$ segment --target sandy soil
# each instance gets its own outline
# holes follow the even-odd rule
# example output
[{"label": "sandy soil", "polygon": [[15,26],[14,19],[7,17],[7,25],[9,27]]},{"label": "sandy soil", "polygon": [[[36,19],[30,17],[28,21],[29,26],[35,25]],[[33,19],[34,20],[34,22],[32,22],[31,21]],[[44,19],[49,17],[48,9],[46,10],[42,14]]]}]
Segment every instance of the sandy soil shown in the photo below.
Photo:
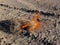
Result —
[{"label": "sandy soil", "polygon": [[[60,0],[0,0],[0,45],[60,45]],[[30,28],[33,28],[33,25],[32,27],[28,27],[32,25],[32,24],[36,25],[34,24],[39,22],[40,24],[41,25],[42,25],[42,27],[40,26],[38,30],[38,26],[36,30],[35,28],[30,30]],[[20,26],[26,24],[24,23],[29,22],[26,27],[27,28],[23,27],[25,28],[21,28]],[[38,15],[39,18],[38,19],[37,21],[37,17],[33,17],[34,15]],[[33,22],[34,20],[35,22]],[[35,20],[36,18],[36,21]],[[37,31],[34,31],[35,30]]]}]

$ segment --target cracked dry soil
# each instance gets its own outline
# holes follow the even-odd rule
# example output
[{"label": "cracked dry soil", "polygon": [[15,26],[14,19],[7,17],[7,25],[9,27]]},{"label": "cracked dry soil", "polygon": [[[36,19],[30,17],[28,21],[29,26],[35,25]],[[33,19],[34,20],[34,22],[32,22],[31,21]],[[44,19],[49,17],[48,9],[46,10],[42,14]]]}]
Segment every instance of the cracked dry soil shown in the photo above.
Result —
[{"label": "cracked dry soil", "polygon": [[[60,45],[60,0],[0,0],[0,45]],[[41,26],[43,27],[40,27]]]}]

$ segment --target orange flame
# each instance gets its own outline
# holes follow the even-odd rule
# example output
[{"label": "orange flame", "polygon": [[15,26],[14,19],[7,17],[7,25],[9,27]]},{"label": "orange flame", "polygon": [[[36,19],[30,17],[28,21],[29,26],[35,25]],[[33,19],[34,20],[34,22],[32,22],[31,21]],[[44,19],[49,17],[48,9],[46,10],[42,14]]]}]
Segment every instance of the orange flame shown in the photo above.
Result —
[{"label": "orange flame", "polygon": [[30,24],[28,21],[27,23],[22,25],[21,28],[23,29],[29,26]]},{"label": "orange flame", "polygon": [[41,28],[43,23],[37,20],[37,19],[41,17],[39,13],[38,14],[34,13],[33,16],[32,20],[31,18],[31,24],[32,22],[33,26],[31,26],[29,30],[32,31],[37,31],[37,29]]},{"label": "orange flame", "polygon": [[31,22],[27,22],[27,23],[21,26],[21,28],[24,28],[29,27],[28,31],[29,29],[29,32],[36,31],[37,31],[37,29],[41,28],[43,23],[37,20],[38,18],[42,18],[38,12],[38,14],[34,13],[32,19],[31,17]]}]

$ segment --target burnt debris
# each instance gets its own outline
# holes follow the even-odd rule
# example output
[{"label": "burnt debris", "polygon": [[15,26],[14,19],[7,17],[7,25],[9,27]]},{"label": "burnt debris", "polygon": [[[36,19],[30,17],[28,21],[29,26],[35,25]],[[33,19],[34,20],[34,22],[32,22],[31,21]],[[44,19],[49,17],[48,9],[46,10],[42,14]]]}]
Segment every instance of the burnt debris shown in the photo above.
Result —
[{"label": "burnt debris", "polygon": [[21,10],[29,13],[36,13],[40,11],[37,10],[29,10],[25,8],[21,8]]},{"label": "burnt debris", "polygon": [[47,38],[44,38],[42,41],[43,44],[46,45],[56,45],[56,44],[52,42],[48,42]]},{"label": "burnt debris", "polygon": [[44,15],[45,16],[49,16],[47,17],[51,16],[55,16],[55,14],[53,13],[45,12],[41,11],[40,13]]},{"label": "burnt debris", "polygon": [[0,6],[10,8],[8,9],[13,9],[20,10],[20,9],[16,7],[12,7],[6,4],[0,4]]},{"label": "burnt debris", "polygon": [[4,21],[0,21],[0,30],[5,32],[8,33],[13,33],[10,31],[14,29],[14,26],[15,24],[9,20],[2,20]]},{"label": "burnt debris", "polygon": [[30,37],[30,33],[27,31],[23,31],[19,34],[23,37],[26,36],[29,38]]}]

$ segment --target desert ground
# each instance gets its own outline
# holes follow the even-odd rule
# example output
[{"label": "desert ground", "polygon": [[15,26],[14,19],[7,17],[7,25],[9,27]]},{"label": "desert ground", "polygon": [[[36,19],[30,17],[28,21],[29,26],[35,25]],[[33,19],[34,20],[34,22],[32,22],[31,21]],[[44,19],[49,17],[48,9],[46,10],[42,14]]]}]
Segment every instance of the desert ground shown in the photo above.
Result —
[{"label": "desert ground", "polygon": [[60,45],[60,0],[0,0],[0,45]]}]

